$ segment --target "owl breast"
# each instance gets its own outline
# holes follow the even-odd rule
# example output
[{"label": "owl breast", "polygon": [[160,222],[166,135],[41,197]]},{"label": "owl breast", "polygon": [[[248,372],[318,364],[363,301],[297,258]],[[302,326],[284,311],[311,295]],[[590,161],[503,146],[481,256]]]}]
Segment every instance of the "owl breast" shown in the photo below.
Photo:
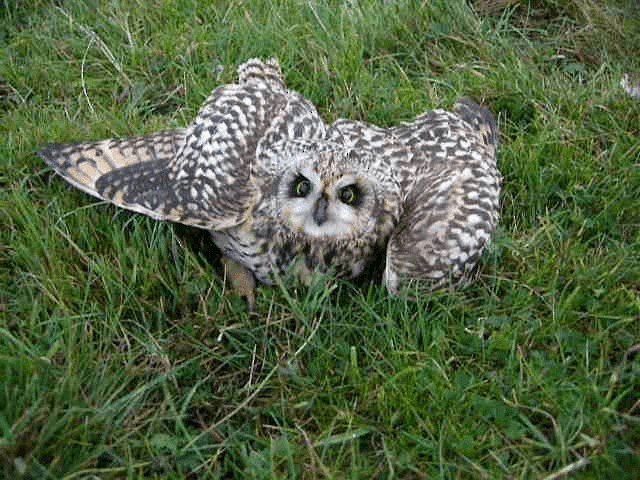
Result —
[{"label": "owl breast", "polygon": [[291,272],[304,283],[308,283],[314,271],[324,273],[331,271],[340,277],[353,278],[357,277],[373,259],[379,245],[375,238],[360,238],[356,240],[338,240],[327,238],[314,238],[293,234],[284,228],[279,228],[275,225],[268,228],[253,228],[249,225],[244,225],[237,228],[211,233],[214,242],[223,254],[242,264],[252,272],[258,281],[268,284],[273,284],[273,274],[283,275]]}]

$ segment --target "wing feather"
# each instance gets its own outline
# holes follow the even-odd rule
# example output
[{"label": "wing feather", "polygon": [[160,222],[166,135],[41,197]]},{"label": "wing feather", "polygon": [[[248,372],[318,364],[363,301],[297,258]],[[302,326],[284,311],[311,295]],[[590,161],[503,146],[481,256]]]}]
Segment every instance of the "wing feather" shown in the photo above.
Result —
[{"label": "wing feather", "polygon": [[37,154],[62,177],[75,187],[95,197],[109,201],[121,207],[147,214],[157,218],[162,218],[162,214],[149,211],[139,204],[130,195],[127,201],[123,200],[125,191],[119,192],[114,188],[106,189],[107,179],[114,178],[145,178],[152,169],[156,177],[160,177],[168,164],[175,157],[183,142],[185,129],[180,128],[159,132],[151,135],[64,144],[50,144],[42,148]]},{"label": "wing feather", "polygon": [[[155,219],[174,221],[212,230],[230,228],[245,221],[258,193],[251,173],[261,138],[280,136],[285,140],[292,136],[303,136],[324,128],[315,109],[300,96],[287,90],[279,66],[275,60],[263,62],[253,58],[239,68],[239,83],[217,87],[204,103],[194,121],[187,127],[146,136],[103,140],[62,145],[56,144],[45,146],[39,154],[56,172],[80,190],[124,208],[148,215]],[[287,129],[285,123],[296,117],[300,108],[310,110],[301,128]]]},{"label": "wing feather", "polygon": [[453,113],[437,110],[420,115],[413,121],[391,129],[396,139],[412,151],[411,161],[396,164],[406,196],[399,222],[388,243],[384,281],[389,291],[397,293],[406,280],[428,280],[433,287],[443,286],[447,281],[459,279],[475,267],[483,251],[487,246],[498,219],[501,176],[496,165],[496,152],[498,140],[498,128],[490,111],[466,97],[456,103]]}]

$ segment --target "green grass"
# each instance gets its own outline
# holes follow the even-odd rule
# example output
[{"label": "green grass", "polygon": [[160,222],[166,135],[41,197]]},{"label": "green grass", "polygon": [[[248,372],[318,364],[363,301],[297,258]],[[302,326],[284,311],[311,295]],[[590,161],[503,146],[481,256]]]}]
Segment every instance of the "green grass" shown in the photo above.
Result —
[{"label": "green grass", "polygon": [[[0,19],[0,376],[0,477],[54,479],[185,478],[541,478],[566,471],[574,478],[632,478],[640,469],[640,364],[635,354],[640,337],[640,102],[625,95],[618,84],[624,72],[640,73],[640,9],[635,1],[562,0],[449,2],[309,1],[238,2],[75,0],[57,2],[5,0]],[[431,108],[450,107],[461,94],[480,98],[498,115],[502,134],[499,165],[504,175],[501,222],[492,247],[483,258],[478,281],[464,288],[422,296],[415,302],[389,297],[377,282],[320,281],[308,288],[260,287],[257,316],[248,315],[242,301],[225,290],[213,247],[186,227],[164,224],[97,202],[51,174],[34,152],[43,144],[144,133],[188,123],[213,87],[233,80],[238,63],[252,57],[278,56],[290,87],[310,98],[329,122],[341,116],[389,126]]]}]

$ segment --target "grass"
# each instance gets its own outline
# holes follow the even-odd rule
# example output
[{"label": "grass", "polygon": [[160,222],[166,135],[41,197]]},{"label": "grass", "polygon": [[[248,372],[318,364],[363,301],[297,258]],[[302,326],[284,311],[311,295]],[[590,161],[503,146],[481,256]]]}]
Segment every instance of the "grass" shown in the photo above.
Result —
[{"label": "grass", "polygon": [[[288,0],[273,2],[120,1],[6,2],[0,18],[0,135],[0,475],[9,478],[55,479],[184,478],[561,478],[633,478],[640,466],[640,365],[635,355],[640,337],[640,104],[618,86],[624,72],[640,73],[640,11],[635,1],[597,2],[592,0],[335,2]],[[207,94],[218,84],[233,81],[236,65],[251,57],[279,57],[290,87],[310,98],[329,122],[343,116],[388,126],[435,107],[449,107],[461,94],[478,97],[498,115],[502,133],[499,166],[504,175],[501,224],[475,284],[410,300],[389,297],[377,282],[319,281],[307,289],[282,285],[259,288],[257,317],[248,314],[241,300],[227,293],[211,245],[185,227],[160,223],[101,203],[64,185],[33,153],[43,144],[145,133],[189,123]]]}]

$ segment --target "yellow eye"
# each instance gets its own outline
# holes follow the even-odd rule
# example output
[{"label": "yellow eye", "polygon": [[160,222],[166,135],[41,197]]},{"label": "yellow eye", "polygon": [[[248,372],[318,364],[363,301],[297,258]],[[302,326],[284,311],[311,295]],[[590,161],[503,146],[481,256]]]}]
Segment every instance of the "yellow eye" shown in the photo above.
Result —
[{"label": "yellow eye", "polygon": [[312,186],[309,180],[301,176],[296,180],[294,188],[295,195],[299,197],[305,197],[312,191]]},{"label": "yellow eye", "polygon": [[354,185],[349,186],[345,187],[339,192],[339,199],[344,203],[348,205],[352,205],[358,201],[359,196],[359,192],[358,188]]}]

